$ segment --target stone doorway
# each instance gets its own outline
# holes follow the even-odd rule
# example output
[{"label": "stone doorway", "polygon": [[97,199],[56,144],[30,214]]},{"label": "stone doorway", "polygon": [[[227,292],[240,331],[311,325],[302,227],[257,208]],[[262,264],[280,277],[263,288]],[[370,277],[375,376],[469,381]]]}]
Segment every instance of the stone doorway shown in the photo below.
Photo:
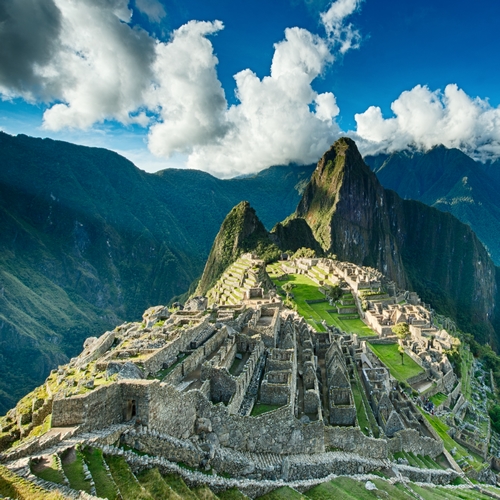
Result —
[{"label": "stone doorway", "polygon": [[128,421],[135,417],[137,414],[136,401],[134,400],[128,400],[127,403],[126,410],[125,421]]}]

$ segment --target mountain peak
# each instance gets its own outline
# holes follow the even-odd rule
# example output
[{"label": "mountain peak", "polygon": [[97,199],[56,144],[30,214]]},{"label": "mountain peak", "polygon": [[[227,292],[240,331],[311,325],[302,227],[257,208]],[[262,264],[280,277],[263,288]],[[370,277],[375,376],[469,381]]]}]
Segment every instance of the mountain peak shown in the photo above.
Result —
[{"label": "mountain peak", "polygon": [[234,207],[225,218],[215,239],[202,276],[196,291],[196,295],[204,295],[213,285],[229,265],[236,261],[241,254],[248,252],[256,252],[262,258],[266,259],[267,254],[279,254],[279,250],[272,242],[265,228],[248,201],[242,201]]},{"label": "mountain peak", "polygon": [[390,250],[397,246],[391,233],[389,219],[386,209],[386,194],[375,175],[364,162],[354,141],[349,138],[341,138],[333,144],[320,160],[297,208],[295,216],[304,219],[310,227],[315,238],[326,253],[334,253],[341,259],[354,261],[359,264],[368,265],[382,270],[403,287],[406,283],[406,277],[398,255]]}]

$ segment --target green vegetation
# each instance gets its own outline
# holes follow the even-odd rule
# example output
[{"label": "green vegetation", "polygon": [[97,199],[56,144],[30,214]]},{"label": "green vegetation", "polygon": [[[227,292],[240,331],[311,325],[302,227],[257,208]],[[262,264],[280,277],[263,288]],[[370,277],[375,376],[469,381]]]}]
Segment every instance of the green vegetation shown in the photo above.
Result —
[{"label": "green vegetation", "polygon": [[377,438],[379,437],[379,428],[372,411],[358,375],[357,371],[354,371],[354,378],[355,382],[352,386],[353,395],[357,412],[358,424],[365,435],[370,435],[370,430],[372,435]]},{"label": "green vegetation", "polygon": [[52,455],[50,458],[50,461],[45,460],[32,463],[31,470],[33,474],[45,480],[58,484],[64,484],[64,479],[65,479],[58,466],[58,459],[56,455]]},{"label": "green vegetation", "polygon": [[442,469],[438,462],[437,462],[428,456],[416,455],[411,452],[398,452],[393,455],[395,459],[403,458],[408,461],[409,465],[420,468],[429,469]]},{"label": "green vegetation", "polygon": [[402,382],[423,372],[422,368],[406,354],[404,354],[404,363],[401,362],[401,358],[397,344],[371,344],[367,343],[372,350],[386,365],[389,369],[391,373],[398,381]]},{"label": "green vegetation", "polygon": [[411,483],[411,489],[425,500],[454,500],[458,499],[469,500],[488,500],[491,498],[473,489],[450,489],[443,487],[439,487],[419,486]]},{"label": "green vegetation", "polygon": [[256,403],[253,408],[251,414],[251,416],[257,416],[277,409],[281,407],[280,405],[273,405],[258,403]]},{"label": "green vegetation", "polygon": [[285,487],[281,487],[262,496],[257,498],[260,500],[299,500],[307,498],[295,490],[289,487]]},{"label": "green vegetation", "polygon": [[127,463],[123,457],[111,455],[107,455],[105,459],[108,465],[114,480],[124,500],[152,500],[153,498],[139,483],[132,473]]},{"label": "green vegetation", "polygon": [[19,340],[4,344],[4,358],[0,366],[0,414],[4,414],[22,397],[45,379],[51,369],[79,353],[86,337],[99,335],[124,321],[136,320],[150,304],[166,304],[174,297],[187,291],[190,285],[201,273],[215,236],[226,214],[243,199],[248,199],[268,229],[293,212],[300,198],[300,186],[309,179],[315,166],[276,166],[244,179],[220,180],[203,172],[173,169],[152,174],[143,172],[126,159],[111,151],[21,136],[14,137],[1,132],[2,168],[0,175],[0,207],[4,215],[0,237],[0,278],[3,290],[0,314],[5,338]]},{"label": "green vegetation", "polygon": [[65,497],[57,491],[53,491],[49,492],[18,476],[14,474],[5,467],[0,465],[0,496],[22,500],[64,500]]},{"label": "green vegetation", "polygon": [[228,267],[236,261],[241,254],[251,251],[256,253],[267,263],[278,259],[281,253],[277,246],[272,242],[265,228],[248,202],[244,201],[234,207],[225,218],[215,239],[202,276],[196,290],[196,294],[203,295],[212,287]]},{"label": "green vegetation", "polygon": [[500,405],[496,404],[492,405],[488,412],[491,419],[491,424],[493,428],[495,431],[500,433]]},{"label": "green vegetation", "polygon": [[307,276],[303,275],[289,275],[283,279],[279,279],[279,267],[276,266],[272,267],[268,267],[272,280],[277,287],[287,286],[288,284],[293,285],[287,293],[291,293],[293,297],[292,303],[296,305],[298,313],[302,315],[306,321],[318,331],[326,331],[321,322],[326,321],[327,325],[333,325],[348,333],[355,333],[361,336],[372,336],[377,335],[373,331],[358,318],[352,319],[342,318],[342,314],[333,311],[333,309],[326,300],[320,303],[310,304],[305,301],[325,299],[325,296],[318,290],[319,286]]},{"label": "green vegetation", "polygon": [[72,448],[66,451],[61,457],[62,467],[71,487],[76,490],[83,490],[90,494],[90,481],[85,480],[85,475],[83,469],[83,457],[81,453],[78,449]]},{"label": "green vegetation", "polygon": [[232,488],[219,493],[218,493],[217,497],[218,496],[220,500],[246,500],[249,498],[248,497],[235,488]]},{"label": "green vegetation", "polygon": [[88,467],[94,481],[96,490],[97,496],[111,500],[116,499],[117,492],[114,483],[108,475],[104,466],[103,455],[101,449],[86,447],[82,449],[82,454]]},{"label": "green vegetation", "polygon": [[180,500],[183,498],[180,496],[168,486],[157,469],[150,469],[139,474],[137,477],[140,483],[155,500]]},{"label": "green vegetation", "polygon": [[451,451],[454,447],[456,451],[454,458],[460,465],[461,461],[466,460],[475,470],[481,470],[485,465],[481,459],[475,458],[474,454],[466,449],[451,438],[447,432],[449,428],[439,417],[430,415],[421,409],[419,410],[429,422],[442,440],[447,451]]},{"label": "green vegetation", "polygon": [[447,395],[444,394],[440,392],[439,392],[428,399],[437,407],[443,403],[447,399]]},{"label": "green vegetation", "polygon": [[367,490],[365,486],[365,481],[359,481],[346,477],[340,477],[335,480],[323,483],[305,492],[305,496],[312,500],[329,500],[333,499],[342,500],[364,500],[382,498],[388,498],[398,500],[408,500],[408,495],[386,481],[376,479],[371,481],[376,485],[377,490]]},{"label": "green vegetation", "polygon": [[168,474],[164,476],[165,483],[183,499],[192,500],[199,500],[195,494],[188,488],[184,481],[181,477],[174,474]]},{"label": "green vegetation", "polygon": [[200,486],[192,489],[193,492],[199,500],[217,500],[218,497],[207,487],[209,486]]}]

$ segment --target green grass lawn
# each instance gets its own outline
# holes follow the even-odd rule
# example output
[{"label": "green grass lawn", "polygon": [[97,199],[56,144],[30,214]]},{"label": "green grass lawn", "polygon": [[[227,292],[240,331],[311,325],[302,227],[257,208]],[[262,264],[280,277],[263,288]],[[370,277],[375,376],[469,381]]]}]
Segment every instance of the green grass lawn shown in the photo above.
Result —
[{"label": "green grass lawn", "polygon": [[108,474],[104,466],[102,451],[97,448],[86,447],[82,449],[82,454],[92,475],[95,484],[97,496],[111,500],[116,499],[117,492],[114,484]]},{"label": "green grass lawn", "polygon": [[63,456],[61,457],[63,470],[70,483],[71,487],[76,490],[83,490],[90,494],[90,481],[85,480],[85,475],[83,469],[83,456],[79,450],[67,450]]},{"label": "green grass lawn", "polygon": [[56,456],[54,455],[50,458],[50,463],[47,463],[45,468],[39,470],[36,466],[32,466],[32,472],[37,476],[44,480],[58,484],[64,484],[64,476],[58,468]]},{"label": "green grass lawn", "polygon": [[257,416],[277,409],[281,407],[280,405],[273,405],[258,403],[256,403],[253,408],[251,412],[251,416]]},{"label": "green grass lawn", "polygon": [[13,473],[4,466],[0,466],[0,496],[5,497],[18,499],[41,500],[63,500],[67,498],[57,491],[49,492],[29,481]]},{"label": "green grass lawn", "polygon": [[318,331],[326,331],[321,323],[324,319],[329,326],[335,326],[347,333],[355,333],[361,336],[374,336],[378,335],[359,319],[346,319],[337,313],[327,312],[335,308],[327,302],[323,302],[315,304],[308,304],[305,300],[315,300],[324,299],[325,297],[318,289],[318,285],[308,277],[304,275],[289,275],[287,280],[280,281],[273,277],[273,282],[279,287],[288,282],[292,282],[295,286],[292,291],[294,298],[294,302],[297,306],[297,312],[312,326]]},{"label": "green grass lawn", "polygon": [[473,357],[472,353],[461,346],[461,360],[462,358],[461,367],[461,371],[462,375],[461,380],[462,388],[462,392],[464,396],[469,401],[471,397],[471,378],[473,363]]},{"label": "green grass lawn", "polygon": [[443,403],[445,400],[446,402],[447,397],[446,395],[440,392],[429,398],[436,407]]},{"label": "green grass lawn", "polygon": [[398,500],[407,500],[412,497],[386,481],[376,479],[371,481],[376,485],[377,490],[367,490],[365,486],[366,481],[359,481],[346,477],[339,477],[338,479],[323,483],[305,492],[305,496],[312,500],[329,500],[333,499],[338,500],[363,500],[383,498]]},{"label": "green grass lawn", "polygon": [[105,458],[115,482],[122,495],[123,500],[153,500],[153,497],[141,486],[132,473],[127,463],[123,457],[111,455],[107,455]]},{"label": "green grass lawn", "polygon": [[174,474],[167,474],[163,477],[166,484],[183,499],[194,500],[199,500],[197,496],[188,488],[184,481],[181,477]]},{"label": "green grass lawn", "polygon": [[368,420],[365,409],[363,403],[361,394],[356,384],[352,384],[352,390],[357,414],[358,424],[360,428],[365,435],[369,435],[370,422]]},{"label": "green grass lawn", "polygon": [[221,492],[217,495],[220,500],[245,500],[249,498],[246,496],[237,489],[235,488],[231,488],[231,489]]},{"label": "green grass lawn", "polygon": [[404,362],[402,364],[401,356],[398,350],[398,344],[388,344],[384,345],[380,344],[369,344],[367,343],[374,353],[384,362],[391,372],[391,375],[401,382],[407,380],[407,379],[419,374],[424,371],[421,367],[406,354],[403,355]]},{"label": "green grass lawn", "polygon": [[353,395],[356,407],[358,420],[358,424],[364,434],[369,435],[365,427],[371,429],[373,435],[377,438],[379,437],[379,428],[368,401],[361,381],[358,375],[357,371],[354,371],[354,378],[355,382],[352,386]]},{"label": "green grass lawn", "polygon": [[181,500],[182,498],[168,486],[157,469],[149,469],[138,474],[137,478],[141,484],[155,500]]},{"label": "green grass lawn", "polygon": [[290,487],[285,486],[279,488],[264,495],[257,498],[260,500],[299,500],[307,498]]},{"label": "green grass lawn", "polygon": [[454,458],[457,462],[470,456],[473,459],[467,458],[467,460],[476,470],[480,470],[484,467],[484,463],[480,460],[474,457],[474,454],[467,450],[450,437],[447,432],[450,427],[442,421],[439,417],[430,415],[419,408],[420,411],[429,422],[442,440],[447,451],[450,451],[454,448],[456,448],[456,453]]}]

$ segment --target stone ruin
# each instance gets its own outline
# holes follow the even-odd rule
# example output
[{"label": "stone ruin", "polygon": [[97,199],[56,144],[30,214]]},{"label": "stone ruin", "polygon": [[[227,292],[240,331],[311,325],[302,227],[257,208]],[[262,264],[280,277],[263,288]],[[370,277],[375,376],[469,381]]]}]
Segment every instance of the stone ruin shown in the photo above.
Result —
[{"label": "stone ruin", "polygon": [[[278,297],[261,287],[257,294],[254,280],[239,301],[232,304],[225,287],[228,283],[226,275],[207,300],[191,299],[188,307],[171,311],[161,306],[147,310],[142,323],[127,323],[86,343],[84,351],[68,365],[52,373],[47,382],[51,389],[52,428],[74,428],[80,432],[106,429],[113,425],[126,424],[133,430],[122,435],[122,441],[135,448],[195,467],[203,466],[237,477],[290,480],[325,476],[346,470],[346,459],[352,463],[363,461],[362,471],[379,470],[396,452],[405,451],[435,457],[443,452],[443,443],[429,428],[399,387],[361,339],[332,328],[325,332],[317,332],[296,313],[284,307]],[[380,431],[380,438],[369,436],[360,428],[353,390],[359,375]],[[256,266],[256,262],[246,256],[229,268],[240,270],[240,283],[246,283]],[[227,298],[217,305],[213,302],[217,296]],[[332,449],[343,451],[341,462]]]}]

